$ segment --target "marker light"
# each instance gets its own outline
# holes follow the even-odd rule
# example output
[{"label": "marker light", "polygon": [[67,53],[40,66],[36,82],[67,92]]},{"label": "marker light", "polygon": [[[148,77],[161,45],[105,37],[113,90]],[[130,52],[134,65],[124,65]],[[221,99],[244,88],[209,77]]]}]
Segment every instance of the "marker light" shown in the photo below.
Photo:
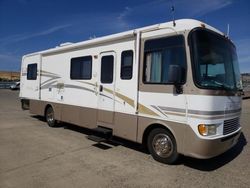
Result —
[{"label": "marker light", "polygon": [[199,124],[198,126],[198,130],[201,135],[204,136],[208,136],[215,135],[217,132],[217,126],[214,124],[209,125],[203,124]]},{"label": "marker light", "polygon": [[207,26],[203,23],[201,23],[201,27],[204,28]]}]

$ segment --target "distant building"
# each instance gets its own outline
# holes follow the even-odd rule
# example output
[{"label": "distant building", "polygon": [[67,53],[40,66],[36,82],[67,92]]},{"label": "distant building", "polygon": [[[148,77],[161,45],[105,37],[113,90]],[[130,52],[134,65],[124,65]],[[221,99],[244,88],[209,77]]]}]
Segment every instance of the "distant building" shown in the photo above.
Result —
[{"label": "distant building", "polygon": [[250,73],[245,73],[240,76],[242,76],[242,80],[243,88],[246,92],[246,90],[250,91]]},{"label": "distant building", "polygon": [[20,80],[20,72],[16,72],[4,71],[0,71],[0,81],[7,81]]}]

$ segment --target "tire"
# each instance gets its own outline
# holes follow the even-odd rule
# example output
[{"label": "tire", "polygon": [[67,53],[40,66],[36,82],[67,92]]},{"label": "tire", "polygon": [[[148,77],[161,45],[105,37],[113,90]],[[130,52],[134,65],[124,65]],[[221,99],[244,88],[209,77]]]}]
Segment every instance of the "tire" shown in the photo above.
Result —
[{"label": "tire", "polygon": [[57,125],[57,121],[55,120],[54,111],[52,107],[51,106],[47,108],[46,111],[45,115],[46,121],[48,125],[48,126],[52,127],[56,127]]},{"label": "tire", "polygon": [[27,100],[23,100],[22,98],[21,102],[21,106],[22,110],[29,110],[29,101]]},{"label": "tire", "polygon": [[167,164],[172,164],[176,163],[179,157],[179,153],[177,151],[177,146],[176,141],[174,137],[168,130],[161,128],[157,128],[155,129],[154,129],[150,132],[148,137],[147,142],[148,149],[154,159],[159,162]]}]

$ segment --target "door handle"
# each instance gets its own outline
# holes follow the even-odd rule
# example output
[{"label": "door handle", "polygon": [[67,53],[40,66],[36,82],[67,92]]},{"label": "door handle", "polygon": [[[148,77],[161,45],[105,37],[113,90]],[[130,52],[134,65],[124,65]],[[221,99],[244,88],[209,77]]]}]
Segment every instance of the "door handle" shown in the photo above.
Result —
[{"label": "door handle", "polygon": [[102,92],[103,90],[103,86],[101,84],[99,87],[99,92]]}]

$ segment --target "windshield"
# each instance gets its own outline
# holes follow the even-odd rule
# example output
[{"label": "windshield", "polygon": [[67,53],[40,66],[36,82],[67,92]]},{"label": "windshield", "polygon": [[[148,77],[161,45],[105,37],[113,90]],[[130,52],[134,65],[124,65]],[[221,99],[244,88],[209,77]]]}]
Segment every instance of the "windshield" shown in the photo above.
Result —
[{"label": "windshield", "polygon": [[191,36],[194,65],[194,77],[197,85],[202,88],[234,90],[238,90],[242,89],[242,86],[240,77],[240,73],[238,64],[238,60],[235,47],[229,40],[219,35],[209,31],[203,29],[199,29],[192,32]]}]

